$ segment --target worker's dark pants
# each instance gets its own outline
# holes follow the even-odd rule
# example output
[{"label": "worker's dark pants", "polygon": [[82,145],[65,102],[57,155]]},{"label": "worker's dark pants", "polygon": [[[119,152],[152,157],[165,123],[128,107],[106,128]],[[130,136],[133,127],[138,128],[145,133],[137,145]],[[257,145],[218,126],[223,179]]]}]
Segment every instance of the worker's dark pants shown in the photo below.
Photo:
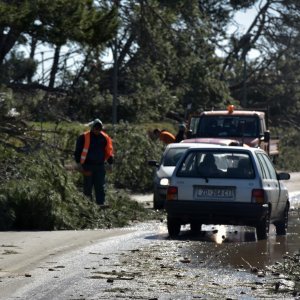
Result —
[{"label": "worker's dark pants", "polygon": [[93,165],[85,166],[84,169],[91,172],[91,175],[87,176],[85,174],[84,179],[84,189],[83,191],[85,195],[91,197],[92,199],[92,191],[94,186],[95,195],[97,204],[101,205],[104,204],[105,200],[105,168],[104,164],[100,164],[98,165]]}]

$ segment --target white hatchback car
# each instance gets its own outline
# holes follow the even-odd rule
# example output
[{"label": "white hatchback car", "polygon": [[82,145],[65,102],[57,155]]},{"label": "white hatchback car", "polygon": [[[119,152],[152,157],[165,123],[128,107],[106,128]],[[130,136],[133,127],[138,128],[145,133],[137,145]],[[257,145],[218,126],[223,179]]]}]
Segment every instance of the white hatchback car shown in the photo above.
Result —
[{"label": "white hatchback car", "polygon": [[236,146],[199,145],[199,144],[195,147],[189,148],[181,158],[176,167],[170,180],[166,198],[167,224],[169,234],[172,238],[179,234],[181,225],[190,224],[192,232],[200,230],[202,224],[220,224],[252,226],[256,228],[257,239],[267,239],[270,223],[275,224],[277,235],[285,235],[287,231],[289,204],[288,192],[282,181],[290,178],[289,173],[277,173],[268,155],[262,149]]}]

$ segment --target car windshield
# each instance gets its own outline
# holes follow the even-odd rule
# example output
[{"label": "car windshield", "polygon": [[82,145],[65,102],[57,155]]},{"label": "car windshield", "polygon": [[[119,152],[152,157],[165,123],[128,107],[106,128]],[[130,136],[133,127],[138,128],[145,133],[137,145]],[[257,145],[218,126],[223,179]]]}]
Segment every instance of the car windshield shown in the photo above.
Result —
[{"label": "car windshield", "polygon": [[246,137],[257,137],[259,132],[259,119],[254,116],[249,117],[247,116],[203,116],[200,121],[198,129],[198,136],[201,137]]},{"label": "car windshield", "polygon": [[250,156],[247,153],[222,151],[194,150],[188,153],[188,154],[182,162],[177,172],[177,177],[198,177],[223,178],[250,179],[255,177],[253,166]]},{"label": "car windshield", "polygon": [[187,147],[183,147],[181,148],[170,148],[167,152],[163,158],[162,163],[163,166],[174,166],[174,168],[181,157],[184,152],[189,148]]}]

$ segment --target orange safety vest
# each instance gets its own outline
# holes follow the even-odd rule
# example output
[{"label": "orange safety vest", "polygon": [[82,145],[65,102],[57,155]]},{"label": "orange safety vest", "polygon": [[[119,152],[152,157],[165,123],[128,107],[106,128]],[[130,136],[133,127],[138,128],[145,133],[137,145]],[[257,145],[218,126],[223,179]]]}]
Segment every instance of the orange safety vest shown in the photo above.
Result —
[{"label": "orange safety vest", "polygon": [[[85,162],[90,145],[90,131],[84,133],[84,146],[81,154],[80,163],[83,164]],[[105,132],[101,131],[101,133],[105,138],[107,142],[107,144],[104,151],[104,160],[106,161],[109,157],[113,156],[113,149],[112,140]]]},{"label": "orange safety vest", "polygon": [[176,139],[174,135],[171,133],[167,131],[162,131],[159,136],[159,139],[166,144],[174,143]]}]

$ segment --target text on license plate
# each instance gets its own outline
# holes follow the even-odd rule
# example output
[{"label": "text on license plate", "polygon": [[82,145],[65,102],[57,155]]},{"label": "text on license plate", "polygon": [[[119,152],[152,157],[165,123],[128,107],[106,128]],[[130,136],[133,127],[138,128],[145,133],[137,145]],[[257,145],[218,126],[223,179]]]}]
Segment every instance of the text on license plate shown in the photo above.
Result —
[{"label": "text on license plate", "polygon": [[235,189],[231,188],[209,188],[199,187],[197,191],[197,198],[219,199],[231,199],[231,200],[235,198]]}]

